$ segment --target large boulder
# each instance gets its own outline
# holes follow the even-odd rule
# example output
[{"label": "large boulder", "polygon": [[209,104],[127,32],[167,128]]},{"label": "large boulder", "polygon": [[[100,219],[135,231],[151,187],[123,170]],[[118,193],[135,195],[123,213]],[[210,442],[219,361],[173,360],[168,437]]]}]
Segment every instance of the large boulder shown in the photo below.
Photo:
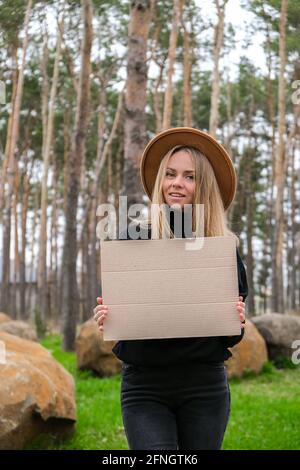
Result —
[{"label": "large boulder", "polygon": [[0,331],[3,331],[13,335],[19,336],[21,338],[26,339],[32,341],[38,341],[37,335],[35,327],[23,321],[15,320],[11,321],[9,321],[1,323],[0,326]]},{"label": "large boulder", "polygon": [[263,338],[253,323],[249,320],[247,320],[245,326],[245,333],[242,341],[230,349],[232,353],[232,357],[225,362],[227,367],[228,377],[241,377],[245,371],[250,370],[259,373],[262,369],[263,365],[267,362],[268,358],[267,349],[265,342]]},{"label": "large boulder", "polygon": [[0,312],[0,324],[7,322],[13,321],[11,320],[13,319],[6,314],[2,312]]},{"label": "large boulder", "polygon": [[21,449],[36,436],[42,432],[50,432],[62,436],[73,431],[76,418],[75,389],[73,377],[52,356],[45,348],[38,344],[4,332],[0,332],[0,342],[5,345],[5,360],[0,363],[0,449]]},{"label": "large boulder", "polygon": [[267,313],[253,318],[252,320],[258,330],[265,340],[267,345],[269,358],[272,360],[282,357],[286,357],[291,359],[292,355],[295,350],[292,347],[293,342],[300,339],[300,317],[285,314],[275,313]]},{"label": "large boulder", "polygon": [[103,335],[99,330],[97,324],[94,319],[90,319],[83,324],[82,325],[76,339],[76,347],[77,365],[79,369],[87,369],[92,370],[102,377],[109,376],[120,373],[121,369],[122,363],[114,354],[111,349],[115,345],[115,341],[103,341]]}]

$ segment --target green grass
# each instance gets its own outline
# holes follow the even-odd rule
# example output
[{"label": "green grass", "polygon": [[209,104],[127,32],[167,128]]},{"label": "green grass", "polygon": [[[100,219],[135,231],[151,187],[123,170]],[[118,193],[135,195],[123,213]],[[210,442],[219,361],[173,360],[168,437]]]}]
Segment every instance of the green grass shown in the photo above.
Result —
[{"label": "green grass", "polygon": [[[300,367],[284,363],[285,368],[278,369],[269,361],[265,366],[261,374],[257,375],[249,371],[243,379],[230,379],[231,398],[232,402],[230,419],[226,432],[222,449],[300,449]],[[75,433],[69,438],[62,441],[51,435],[41,435],[25,448],[30,449],[66,449],[105,450],[128,449],[121,416],[120,399],[120,374],[109,378],[100,378],[91,372],[77,370],[75,353],[61,352],[61,341],[59,336],[48,336],[42,342],[43,346],[50,350],[55,358],[74,376],[76,387],[77,421]]]},{"label": "green grass", "polygon": [[230,420],[226,432],[223,444],[223,449],[262,450],[285,450],[300,449],[300,368],[289,365],[287,369],[275,369],[271,363],[267,363],[262,373],[257,376],[250,373],[248,377],[238,380],[233,378],[230,382],[232,401],[232,410]]}]

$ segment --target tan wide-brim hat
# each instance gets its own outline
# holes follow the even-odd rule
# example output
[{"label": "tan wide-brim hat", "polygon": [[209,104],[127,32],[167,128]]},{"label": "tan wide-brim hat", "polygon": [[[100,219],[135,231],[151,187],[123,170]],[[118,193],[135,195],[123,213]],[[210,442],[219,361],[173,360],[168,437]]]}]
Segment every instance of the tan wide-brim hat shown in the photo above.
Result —
[{"label": "tan wide-brim hat", "polygon": [[186,127],[179,127],[177,128],[171,128],[161,132],[151,139],[144,151],[142,155],[140,167],[140,175],[144,189],[150,200],[152,200],[152,194],[159,167],[162,159],[169,150],[178,145],[188,145],[200,150],[206,156],[210,162],[214,171],[219,187],[225,210],[229,207],[235,197],[237,181],[236,173],[231,159],[225,148],[213,137],[207,133],[194,128]]}]

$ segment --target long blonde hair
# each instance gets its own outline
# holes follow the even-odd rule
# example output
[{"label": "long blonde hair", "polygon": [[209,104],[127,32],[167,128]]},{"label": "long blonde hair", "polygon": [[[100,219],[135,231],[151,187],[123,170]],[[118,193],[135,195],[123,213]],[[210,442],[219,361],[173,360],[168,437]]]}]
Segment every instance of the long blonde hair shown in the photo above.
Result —
[{"label": "long blonde hair", "polygon": [[162,186],[168,162],[170,157],[180,150],[187,152],[193,158],[195,165],[195,189],[192,214],[192,230],[197,238],[201,236],[200,220],[195,211],[195,204],[204,204],[204,237],[231,236],[235,237],[237,246],[239,246],[239,238],[228,228],[226,214],[219,188],[214,171],[209,161],[205,155],[197,149],[193,147],[184,145],[177,145],[167,152],[160,164],[152,194],[151,216],[141,225],[151,226],[151,239],[162,238],[162,233],[170,233],[170,237],[174,239],[174,234],[171,229],[166,212],[160,209],[166,203],[164,199]]}]

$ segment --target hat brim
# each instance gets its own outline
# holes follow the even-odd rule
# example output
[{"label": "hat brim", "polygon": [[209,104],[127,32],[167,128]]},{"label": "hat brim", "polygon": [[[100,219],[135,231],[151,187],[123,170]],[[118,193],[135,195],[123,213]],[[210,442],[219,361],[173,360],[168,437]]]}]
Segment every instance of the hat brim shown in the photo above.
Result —
[{"label": "hat brim", "polygon": [[142,155],[140,167],[140,175],[144,189],[150,200],[152,200],[152,194],[158,170],[162,159],[169,150],[178,145],[186,145],[194,147],[200,150],[208,159],[212,165],[221,194],[225,211],[229,207],[233,200],[236,192],[237,179],[236,174],[231,158],[223,146],[217,142],[215,138],[203,131],[197,129],[185,127],[168,129],[156,135],[147,145]]}]

